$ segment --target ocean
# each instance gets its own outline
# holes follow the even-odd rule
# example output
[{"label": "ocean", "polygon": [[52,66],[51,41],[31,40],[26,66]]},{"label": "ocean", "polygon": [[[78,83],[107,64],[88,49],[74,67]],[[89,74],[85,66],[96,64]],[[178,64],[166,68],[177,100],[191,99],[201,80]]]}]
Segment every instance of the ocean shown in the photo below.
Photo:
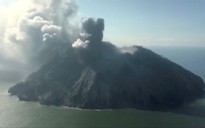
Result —
[{"label": "ocean", "polygon": [[[8,88],[15,83],[4,83],[2,82],[0,86],[0,128],[126,128],[124,127],[131,128],[139,127],[146,128],[154,128],[167,127],[165,128],[186,127],[184,128],[191,127],[189,128],[205,127],[205,112],[203,116],[181,114],[179,113],[165,112],[147,111],[130,109],[108,110],[84,110],[72,108],[63,107],[47,106],[41,105],[35,102],[28,102],[20,101],[14,96],[10,96],[7,92]],[[173,61],[203,78],[205,82],[205,48],[197,47],[148,47],[153,51]],[[205,104],[204,100],[199,101],[196,104],[192,104],[200,106],[200,110],[205,108]]]}]

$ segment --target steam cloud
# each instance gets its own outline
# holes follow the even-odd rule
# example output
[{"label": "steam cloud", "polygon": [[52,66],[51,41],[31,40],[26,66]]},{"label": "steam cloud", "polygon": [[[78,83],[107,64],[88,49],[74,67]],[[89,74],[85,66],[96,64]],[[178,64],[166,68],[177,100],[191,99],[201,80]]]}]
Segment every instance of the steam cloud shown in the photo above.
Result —
[{"label": "steam cloud", "polygon": [[[78,7],[74,0],[66,1],[68,0],[47,0],[43,1],[37,0],[17,0],[9,5],[8,7],[0,7],[0,13],[3,17],[4,21],[1,21],[0,30],[0,76],[6,76],[12,72],[15,74],[19,74],[17,78],[11,76],[10,81],[19,79],[20,74],[22,77],[32,70],[36,70],[40,65],[51,58],[56,54],[60,54],[60,52],[65,51],[66,47],[69,47],[75,36],[75,31],[79,31],[77,27],[71,25],[69,22],[73,16],[77,14]],[[0,80],[4,79],[1,77]]]}]

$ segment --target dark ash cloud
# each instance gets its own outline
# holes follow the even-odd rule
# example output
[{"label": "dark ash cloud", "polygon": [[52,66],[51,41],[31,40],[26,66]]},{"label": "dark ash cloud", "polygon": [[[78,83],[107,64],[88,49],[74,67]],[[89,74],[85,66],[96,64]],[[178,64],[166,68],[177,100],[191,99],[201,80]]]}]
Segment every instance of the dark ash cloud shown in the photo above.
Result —
[{"label": "dark ash cloud", "polygon": [[83,18],[82,20],[81,27],[81,31],[79,39],[78,39],[73,43],[73,47],[79,47],[84,48],[90,45],[92,45],[96,44],[101,43],[103,38],[104,24],[104,19],[100,18],[96,19],[90,18]]},{"label": "dark ash cloud", "polygon": [[96,20],[92,18],[87,18],[89,19],[83,19],[82,26],[82,34],[84,34],[85,35],[82,40],[87,40],[91,42],[101,42],[103,38],[104,24],[104,19],[100,18],[99,18]]}]

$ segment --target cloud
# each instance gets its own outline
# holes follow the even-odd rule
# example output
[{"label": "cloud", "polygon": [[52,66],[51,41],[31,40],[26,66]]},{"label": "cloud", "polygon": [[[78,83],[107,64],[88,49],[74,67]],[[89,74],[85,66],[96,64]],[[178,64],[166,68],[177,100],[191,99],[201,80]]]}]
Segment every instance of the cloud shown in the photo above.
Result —
[{"label": "cloud", "polygon": [[49,25],[44,25],[41,29],[42,32],[45,33],[50,33],[48,34],[56,33],[60,34],[62,28],[58,26],[51,24]]},{"label": "cloud", "polygon": [[0,76],[4,75],[6,76],[12,72],[17,72],[14,74],[21,74],[22,76],[36,69],[57,54],[61,54],[68,47],[72,47],[70,42],[74,42],[73,37],[76,37],[76,30],[77,32],[79,27],[73,26],[69,23],[72,17],[77,14],[78,8],[76,1],[72,0],[69,1],[65,0],[17,0],[12,3],[6,7],[0,7],[0,14],[5,18],[1,21],[0,32]]},{"label": "cloud", "polygon": [[90,42],[87,40],[85,42],[80,39],[77,39],[72,45],[73,48],[86,48]]}]

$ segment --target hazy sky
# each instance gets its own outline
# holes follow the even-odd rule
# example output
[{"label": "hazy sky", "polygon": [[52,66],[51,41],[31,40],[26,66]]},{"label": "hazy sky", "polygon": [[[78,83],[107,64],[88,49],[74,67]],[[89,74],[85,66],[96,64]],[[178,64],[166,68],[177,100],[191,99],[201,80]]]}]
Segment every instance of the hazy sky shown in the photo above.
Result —
[{"label": "hazy sky", "polygon": [[105,40],[109,40],[116,43],[117,42],[121,45],[134,43],[138,44],[147,45],[151,45],[160,44],[165,45],[169,44],[174,45],[174,44],[181,45],[185,44],[186,45],[194,44],[199,45],[205,45],[205,15],[204,17],[205,9],[205,0],[78,0],[79,8],[79,16],[96,17],[101,17],[105,19]]},{"label": "hazy sky", "polygon": [[[105,39],[119,45],[133,44],[152,45],[190,45],[205,45],[205,15],[204,17],[205,9],[205,0],[76,0],[79,7],[78,18],[79,19],[82,17],[101,17],[105,19]],[[7,5],[14,0],[0,0],[0,5]]]}]

